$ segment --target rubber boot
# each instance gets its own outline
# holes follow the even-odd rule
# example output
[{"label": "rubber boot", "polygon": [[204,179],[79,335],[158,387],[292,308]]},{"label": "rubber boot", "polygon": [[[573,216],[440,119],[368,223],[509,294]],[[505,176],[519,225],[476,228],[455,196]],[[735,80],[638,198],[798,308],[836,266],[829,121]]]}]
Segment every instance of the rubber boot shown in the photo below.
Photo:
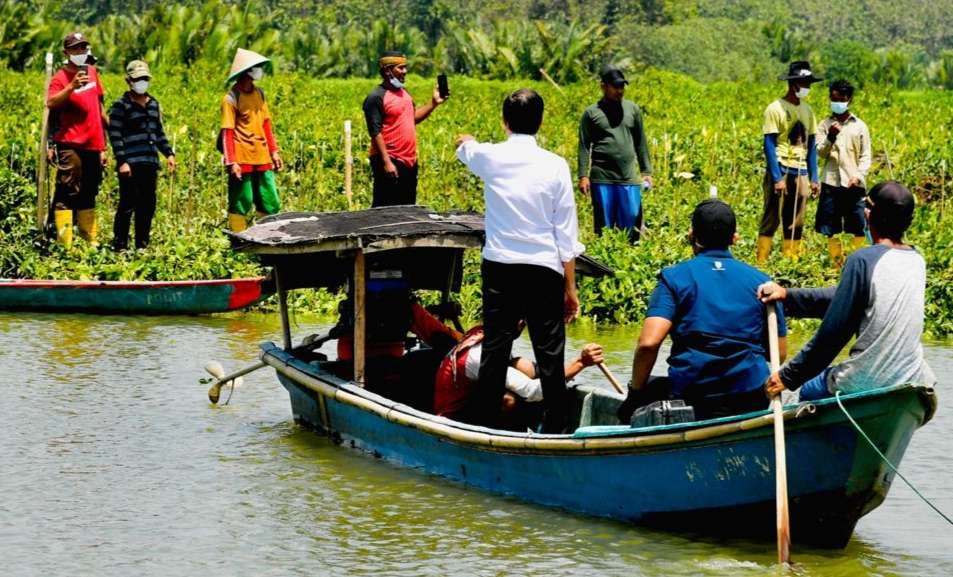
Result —
[{"label": "rubber boot", "polygon": [[851,247],[852,251],[858,250],[858,249],[862,248],[867,245],[867,241],[866,237],[860,236],[854,236],[851,241]]},{"label": "rubber boot", "polygon": [[76,210],[78,227],[80,237],[87,241],[92,246],[97,246],[96,238],[97,230],[96,214],[94,209]]},{"label": "rubber boot", "polygon": [[757,255],[756,260],[758,264],[764,264],[766,261],[771,251],[773,238],[769,236],[759,236],[757,243]]},{"label": "rubber boot", "polygon": [[67,249],[71,248],[73,239],[73,210],[54,210],[54,223],[56,228],[57,242],[62,245]]},{"label": "rubber boot", "polygon": [[793,259],[796,258],[794,251],[794,241],[785,238],[782,242],[782,256]]},{"label": "rubber boot", "polygon": [[245,215],[232,213],[228,213],[228,220],[229,226],[232,231],[237,233],[244,231],[247,227],[247,221]]},{"label": "rubber boot", "polygon": [[836,237],[830,237],[828,240],[828,248],[831,262],[834,267],[841,268],[844,263],[843,247],[840,239]]},{"label": "rubber boot", "polygon": [[798,260],[802,254],[802,239],[798,239],[791,242],[791,248],[792,256],[794,260]]}]

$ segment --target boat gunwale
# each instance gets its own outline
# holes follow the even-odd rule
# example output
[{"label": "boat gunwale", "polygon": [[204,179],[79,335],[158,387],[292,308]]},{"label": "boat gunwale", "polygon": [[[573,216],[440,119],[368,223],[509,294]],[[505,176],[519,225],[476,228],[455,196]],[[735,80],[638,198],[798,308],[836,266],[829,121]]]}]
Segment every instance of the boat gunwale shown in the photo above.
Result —
[{"label": "boat gunwale", "polygon": [[[414,428],[442,439],[495,451],[589,455],[638,451],[646,449],[661,449],[712,440],[761,428],[770,428],[773,423],[773,414],[769,409],[760,414],[754,413],[683,424],[641,428],[610,426],[601,434],[578,436],[571,434],[554,435],[498,430],[468,424],[427,413],[388,399],[295,358],[273,343],[263,343],[261,360],[289,379],[315,393],[373,414],[390,422]],[[909,388],[917,389],[921,394],[932,395],[932,400],[925,408],[924,424],[931,417],[936,401],[931,387],[903,384],[843,395],[842,400],[854,400],[887,394]],[[828,409],[837,402],[834,398],[786,406],[782,415],[786,421],[815,415],[815,411],[801,410],[809,406]],[[276,353],[290,358],[286,360],[278,357]]]},{"label": "boat gunwale", "polygon": [[263,276],[228,279],[184,280],[162,281],[108,281],[100,280],[38,279],[0,279],[0,291],[4,288],[57,288],[68,289],[72,288],[93,289],[134,289],[143,290],[163,288],[183,288],[191,286],[199,286],[203,287],[252,283],[262,284],[267,278]]}]

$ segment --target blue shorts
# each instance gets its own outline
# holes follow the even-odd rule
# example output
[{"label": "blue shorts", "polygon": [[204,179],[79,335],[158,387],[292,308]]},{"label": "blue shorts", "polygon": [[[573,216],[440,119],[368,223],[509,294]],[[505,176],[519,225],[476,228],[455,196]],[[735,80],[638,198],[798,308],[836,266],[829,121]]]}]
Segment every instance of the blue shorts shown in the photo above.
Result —
[{"label": "blue shorts", "polygon": [[802,385],[799,391],[799,401],[810,401],[823,399],[833,396],[827,386],[827,378],[832,369],[828,367],[819,374]]},{"label": "blue shorts", "polygon": [[844,232],[857,236],[864,236],[866,225],[864,213],[864,199],[866,192],[863,188],[857,187],[847,188],[830,186],[822,183],[821,191],[816,213],[815,228],[816,232],[828,237]]},{"label": "blue shorts", "polygon": [[596,234],[600,234],[604,227],[618,228],[629,231],[629,236],[633,241],[638,239],[642,223],[641,186],[637,184],[621,184],[593,182],[591,186],[591,192],[594,215],[594,226]]}]

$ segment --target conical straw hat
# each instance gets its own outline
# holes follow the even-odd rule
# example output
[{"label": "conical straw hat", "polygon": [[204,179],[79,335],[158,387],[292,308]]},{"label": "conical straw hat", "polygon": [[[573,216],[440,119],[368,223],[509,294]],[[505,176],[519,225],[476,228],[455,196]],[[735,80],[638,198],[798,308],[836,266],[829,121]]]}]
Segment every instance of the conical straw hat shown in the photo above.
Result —
[{"label": "conical straw hat", "polygon": [[233,82],[234,80],[252,68],[258,66],[262,66],[270,70],[271,64],[269,59],[253,51],[238,48],[232,63],[228,78],[226,84]]}]

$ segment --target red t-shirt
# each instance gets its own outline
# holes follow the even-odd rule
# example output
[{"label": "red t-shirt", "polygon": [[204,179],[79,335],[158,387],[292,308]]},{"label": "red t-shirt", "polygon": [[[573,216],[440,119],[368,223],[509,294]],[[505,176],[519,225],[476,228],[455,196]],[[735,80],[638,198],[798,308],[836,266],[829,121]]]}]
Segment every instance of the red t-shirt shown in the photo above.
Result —
[{"label": "red t-shirt", "polygon": [[[53,137],[54,142],[82,150],[105,151],[105,136],[101,108],[101,104],[104,93],[96,68],[90,65],[87,71],[89,82],[72,93],[67,101],[60,108],[50,110],[55,117],[54,124],[56,131]],[[47,96],[51,96],[60,92],[70,84],[76,73],[63,67],[52,76]]]},{"label": "red t-shirt", "polygon": [[[416,166],[417,160],[415,110],[414,103],[410,95],[404,88],[398,89],[386,88],[380,84],[366,98],[363,105],[364,114],[369,134],[372,138],[379,134],[383,136],[388,154],[392,159],[396,159],[409,166]],[[371,157],[377,151],[371,146]]]}]

